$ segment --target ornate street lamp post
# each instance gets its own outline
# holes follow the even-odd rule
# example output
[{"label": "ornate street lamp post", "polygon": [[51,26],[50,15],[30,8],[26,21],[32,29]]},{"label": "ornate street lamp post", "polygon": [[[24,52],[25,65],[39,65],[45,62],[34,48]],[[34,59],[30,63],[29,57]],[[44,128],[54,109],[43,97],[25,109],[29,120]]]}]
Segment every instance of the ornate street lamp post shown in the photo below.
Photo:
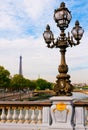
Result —
[{"label": "ornate street lamp post", "polygon": [[[65,30],[68,26],[71,20],[72,16],[71,17],[71,12],[65,7],[65,3],[63,2],[62,2],[59,8],[54,11],[54,19],[57,24],[57,27],[59,27],[61,31],[60,36],[55,40],[54,36],[51,30],[50,31],[50,27],[48,24],[46,27],[46,31],[44,31],[43,36],[48,48],[60,48],[61,58],[61,62],[58,68],[59,74],[57,75],[57,79],[56,83],[54,87],[54,91],[56,92],[56,95],[63,96],[71,96],[72,94],[73,87],[70,80],[70,75],[67,74],[68,70],[68,67],[65,60],[65,56],[66,48],[70,46],[72,47],[73,46],[80,44],[80,41],[83,35],[84,31],[80,26],[78,21],[75,22],[75,28],[74,26],[71,32],[73,36],[70,37],[70,33],[68,33],[68,37],[67,35],[66,37]],[[75,41],[73,40],[74,38],[75,40]]]}]

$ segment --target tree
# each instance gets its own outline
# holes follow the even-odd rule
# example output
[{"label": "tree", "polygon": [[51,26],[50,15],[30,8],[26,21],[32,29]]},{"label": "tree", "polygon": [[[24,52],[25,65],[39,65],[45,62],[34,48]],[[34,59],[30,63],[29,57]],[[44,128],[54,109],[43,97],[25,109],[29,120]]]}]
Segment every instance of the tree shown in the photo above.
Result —
[{"label": "tree", "polygon": [[32,90],[36,89],[36,82],[28,79],[25,79],[25,87],[26,89],[29,88],[27,89]]},{"label": "tree", "polygon": [[0,66],[0,88],[1,88],[5,89],[9,87],[10,83],[10,72],[7,70],[2,66]]},{"label": "tree", "polygon": [[29,85],[29,89],[32,90],[36,89],[37,86],[35,81],[30,81]]},{"label": "tree", "polygon": [[36,80],[37,88],[35,89],[40,90],[51,89],[52,87],[52,83],[45,81],[47,80],[42,79],[38,79]]},{"label": "tree", "polygon": [[26,85],[26,81],[24,77],[22,75],[16,74],[16,76],[15,74],[11,80],[11,86],[12,90],[18,90],[16,91],[23,90],[24,89]]}]

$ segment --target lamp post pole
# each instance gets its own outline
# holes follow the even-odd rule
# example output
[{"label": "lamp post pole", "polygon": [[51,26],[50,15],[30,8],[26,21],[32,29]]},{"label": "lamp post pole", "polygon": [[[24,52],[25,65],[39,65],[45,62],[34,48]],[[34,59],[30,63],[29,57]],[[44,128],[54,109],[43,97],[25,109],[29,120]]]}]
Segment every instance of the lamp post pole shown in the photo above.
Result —
[{"label": "lamp post pole", "polygon": [[66,63],[65,56],[66,48],[70,46],[72,47],[76,45],[80,44],[80,41],[84,32],[84,30],[79,25],[79,21],[76,21],[75,24],[75,28],[74,26],[71,32],[73,36],[72,35],[71,37],[69,32],[67,37],[65,33],[65,30],[68,26],[71,20],[72,16],[71,17],[71,12],[65,7],[65,3],[63,2],[62,2],[59,8],[54,11],[54,19],[57,24],[57,27],[59,27],[61,31],[60,36],[56,39],[55,39],[53,34],[51,30],[50,31],[50,27],[48,24],[46,27],[46,31],[44,31],[43,36],[48,48],[60,48],[61,58],[61,62],[58,68],[58,71],[59,73],[56,78],[57,78],[56,83],[54,87],[54,91],[55,91],[57,96],[71,96],[72,94],[73,87],[70,80],[70,75],[67,74],[68,70],[68,65]]}]

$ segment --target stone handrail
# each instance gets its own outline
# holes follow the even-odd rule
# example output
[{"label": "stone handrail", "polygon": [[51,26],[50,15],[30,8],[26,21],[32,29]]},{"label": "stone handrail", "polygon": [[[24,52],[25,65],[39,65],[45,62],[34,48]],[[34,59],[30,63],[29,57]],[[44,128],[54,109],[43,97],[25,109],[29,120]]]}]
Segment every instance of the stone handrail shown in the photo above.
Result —
[{"label": "stone handrail", "polygon": [[88,108],[88,101],[86,100],[78,100],[80,101],[75,101],[74,104],[74,106],[87,106]]}]

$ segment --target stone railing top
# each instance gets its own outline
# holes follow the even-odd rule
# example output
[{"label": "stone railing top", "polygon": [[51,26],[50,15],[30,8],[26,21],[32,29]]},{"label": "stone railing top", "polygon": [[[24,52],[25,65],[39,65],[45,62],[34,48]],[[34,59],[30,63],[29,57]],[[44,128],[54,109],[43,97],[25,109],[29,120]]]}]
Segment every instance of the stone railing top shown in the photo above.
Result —
[{"label": "stone railing top", "polygon": [[74,106],[83,106],[81,107],[86,106],[88,107],[88,100],[78,100],[80,101],[76,101],[72,104],[74,104]]},{"label": "stone railing top", "polygon": [[5,106],[18,106],[22,107],[27,106],[47,106],[45,107],[51,106],[51,102],[49,101],[0,101],[0,107]]}]

